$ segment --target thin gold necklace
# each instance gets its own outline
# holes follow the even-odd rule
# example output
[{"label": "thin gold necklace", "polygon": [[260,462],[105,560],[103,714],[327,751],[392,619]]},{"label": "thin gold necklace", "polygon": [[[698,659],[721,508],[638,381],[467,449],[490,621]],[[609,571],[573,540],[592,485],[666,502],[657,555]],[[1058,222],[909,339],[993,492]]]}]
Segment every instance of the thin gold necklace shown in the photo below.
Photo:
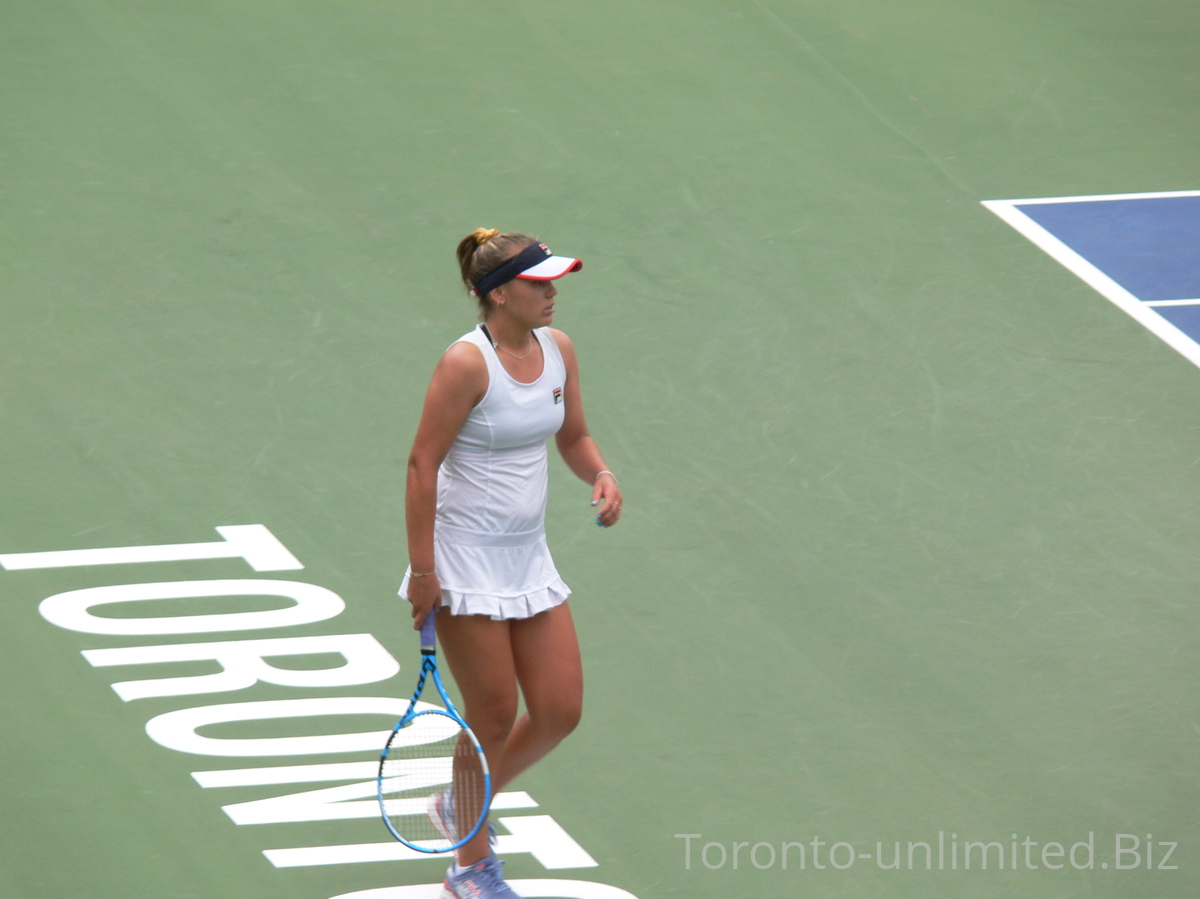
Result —
[{"label": "thin gold necklace", "polygon": [[493,340],[493,343],[496,348],[507,353],[515,359],[522,360],[528,357],[532,353],[534,341],[531,332],[528,339],[528,348],[524,354],[518,355],[504,347],[497,341]]}]

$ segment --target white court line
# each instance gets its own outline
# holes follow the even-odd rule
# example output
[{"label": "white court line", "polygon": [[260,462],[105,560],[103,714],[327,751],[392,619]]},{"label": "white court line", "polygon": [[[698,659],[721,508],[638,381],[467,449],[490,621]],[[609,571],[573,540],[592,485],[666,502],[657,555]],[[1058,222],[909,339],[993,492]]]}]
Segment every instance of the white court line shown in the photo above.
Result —
[{"label": "white court line", "polygon": [[996,201],[984,201],[984,205],[991,203],[1002,203],[1019,205],[1052,204],[1074,202],[1088,202],[1169,198],[1193,196],[1200,196],[1200,190],[1186,190],[1182,191],[1152,192],[1099,195],[1088,195],[1061,197],[1016,199]]},{"label": "white court line", "polygon": [[1200,298],[1194,298],[1192,299],[1160,300],[1154,301],[1146,301],[1145,305],[1152,307],[1183,306],[1200,305]]},{"label": "white court line", "polygon": [[1101,195],[1094,196],[981,201],[983,205],[1074,274],[1133,318],[1195,365],[1200,368],[1200,345],[1099,269],[1017,208],[1022,205],[1189,196],[1200,196],[1200,190],[1156,193]]}]

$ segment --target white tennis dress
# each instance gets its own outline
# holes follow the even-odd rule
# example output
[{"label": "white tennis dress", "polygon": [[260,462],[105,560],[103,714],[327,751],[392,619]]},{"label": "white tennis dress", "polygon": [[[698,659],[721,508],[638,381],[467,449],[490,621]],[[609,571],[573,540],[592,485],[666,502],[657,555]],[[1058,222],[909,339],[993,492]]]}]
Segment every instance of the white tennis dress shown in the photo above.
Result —
[{"label": "white tennis dress", "polygon": [[[439,469],[437,508],[434,532],[435,567],[442,589],[442,606],[454,614],[481,614],[499,620],[530,617],[563,602],[571,592],[557,572],[545,539],[544,520],[548,491],[548,439],[560,429],[564,421],[565,362],[549,328],[534,329],[545,362],[541,375],[531,383],[518,382],[504,369],[492,344],[479,327],[459,339],[479,346],[487,365],[488,387],[482,400],[473,408]],[[410,568],[401,585],[399,594],[407,599]]]}]

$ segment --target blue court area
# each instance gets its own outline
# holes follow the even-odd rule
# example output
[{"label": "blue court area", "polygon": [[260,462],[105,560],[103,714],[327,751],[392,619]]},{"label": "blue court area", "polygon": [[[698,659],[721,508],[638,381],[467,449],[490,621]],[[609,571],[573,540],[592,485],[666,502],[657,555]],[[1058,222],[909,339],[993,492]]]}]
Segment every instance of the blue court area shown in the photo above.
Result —
[{"label": "blue court area", "polygon": [[1017,204],[1017,208],[1143,301],[1192,300],[1200,305],[1200,195],[1195,195],[1029,204]]},{"label": "blue court area", "polygon": [[1155,311],[1168,322],[1196,342],[1200,344],[1200,302],[1186,305],[1157,307]]},{"label": "blue court area", "polygon": [[1175,194],[1169,195],[1071,199],[1059,201],[1015,202],[1012,206],[1116,283],[1139,302],[1153,307],[1157,313],[1193,340],[1200,343],[1200,194]]}]

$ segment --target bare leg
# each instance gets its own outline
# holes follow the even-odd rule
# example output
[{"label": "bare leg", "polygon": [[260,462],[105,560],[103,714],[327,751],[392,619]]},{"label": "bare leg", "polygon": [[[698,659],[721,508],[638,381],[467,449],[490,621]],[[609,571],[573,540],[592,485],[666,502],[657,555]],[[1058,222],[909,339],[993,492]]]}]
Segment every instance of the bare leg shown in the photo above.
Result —
[{"label": "bare leg", "polygon": [[[438,616],[438,630],[444,653],[463,699],[463,715],[481,743],[492,773],[492,792],[498,792],[557,745],[578,724],[582,703],[582,670],[576,632],[566,603],[531,618],[497,622],[483,616]],[[458,851],[459,864],[469,865],[489,854],[486,828]],[[527,712],[516,721],[518,686],[524,695]]]},{"label": "bare leg", "polygon": [[[508,622],[496,622],[485,616],[455,616],[441,613],[436,621],[442,649],[463,700],[463,716],[481,744],[490,768],[503,756],[504,746],[512,730],[518,706],[518,690]],[[489,855],[487,827],[483,827],[476,836],[456,852],[458,863],[467,866]]]},{"label": "bare leg", "polygon": [[527,711],[516,722],[504,746],[494,777],[495,790],[503,789],[520,774],[542,758],[575,729],[581,717],[583,688],[582,668],[578,643],[569,606],[565,602],[532,618],[510,622],[515,670]]}]

